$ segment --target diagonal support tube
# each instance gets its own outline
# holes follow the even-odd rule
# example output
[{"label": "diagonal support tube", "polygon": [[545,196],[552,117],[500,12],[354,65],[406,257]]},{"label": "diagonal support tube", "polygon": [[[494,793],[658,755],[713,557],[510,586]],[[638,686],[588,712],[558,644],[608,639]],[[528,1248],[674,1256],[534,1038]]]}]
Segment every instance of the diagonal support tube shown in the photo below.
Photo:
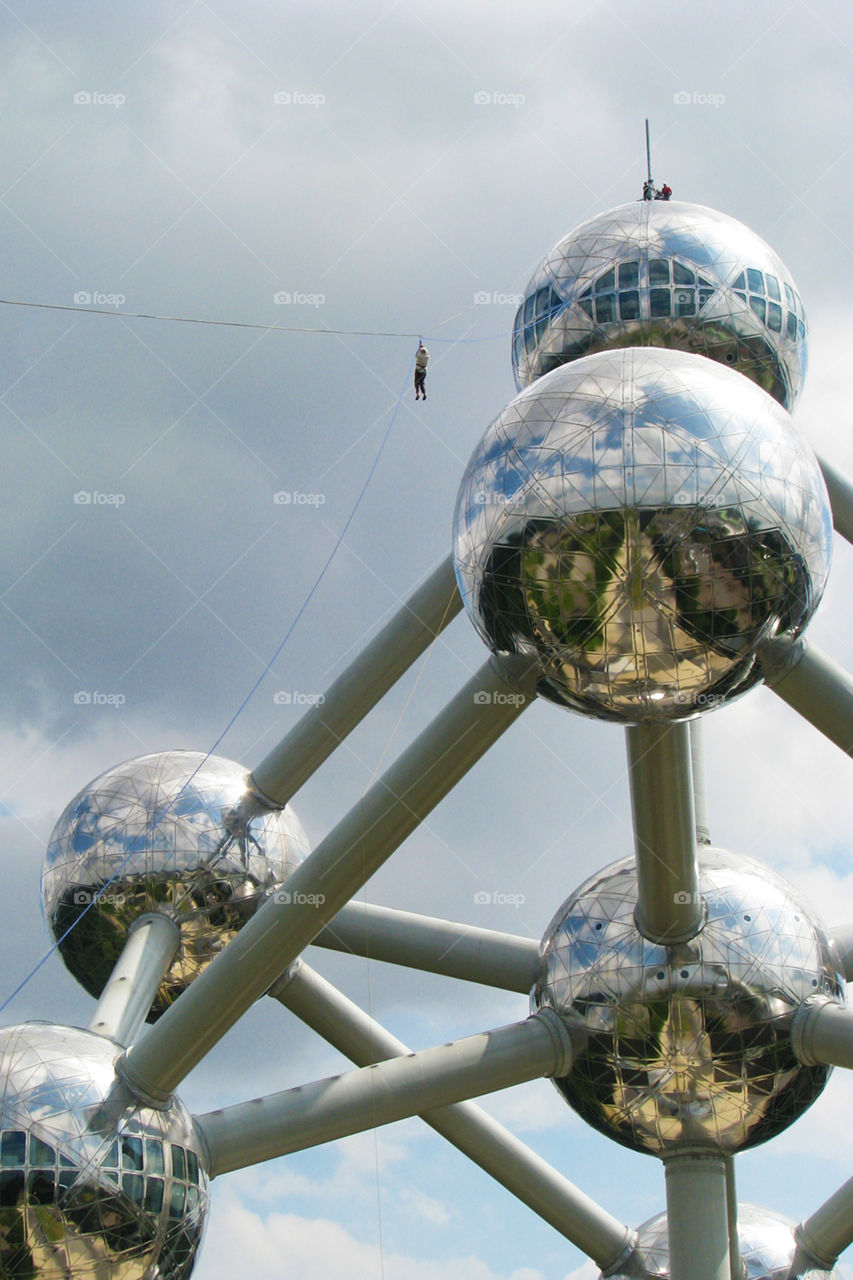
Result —
[{"label": "diagonal support tube", "polygon": [[853,542],[853,483],[841,472],[823,458],[819,457],[817,459],[823,475],[830,501],[835,529],[849,542]]},{"label": "diagonal support tube", "polygon": [[153,1105],[164,1105],[181,1081],[382,864],[521,713],[534,695],[517,682],[531,678],[527,661],[516,659],[486,663],[287,880],[287,892],[274,894],[138,1043],[123,1055],[116,1067],[130,1088]]},{"label": "diagonal support tube", "polygon": [[780,636],[762,647],[760,658],[767,686],[816,728],[848,754],[853,754],[853,678],[820,650],[800,639],[793,641]]},{"label": "diagonal support tube", "polygon": [[642,934],[651,941],[668,944],[688,940],[698,932],[704,919],[704,904],[699,891],[691,750],[689,724],[683,722],[671,724],[640,724],[627,727],[626,734],[638,880],[638,898],[634,921]]},{"label": "diagonal support tube", "polygon": [[133,1042],[144,1024],[158,989],[174,957],[180,942],[180,931],[172,919],[160,914],[146,914],[135,919],[130,927],[126,944],[103,990],[88,1029],[124,1046]]},{"label": "diagonal support tube", "polygon": [[[424,1114],[423,1120],[591,1258],[604,1272],[622,1260],[634,1245],[635,1234],[598,1205],[472,1102],[462,1102]],[[269,993],[360,1067],[380,1060],[408,1055],[410,1050],[302,961],[298,961]]]},{"label": "diagonal support tube", "polygon": [[322,702],[314,706],[252,772],[249,781],[250,791],[268,808],[283,807],[297,791],[453,619],[462,608],[451,556],[441,563],[327,691]]},{"label": "diagonal support tube", "polygon": [[526,994],[532,989],[539,960],[539,943],[535,940],[403,911],[352,901],[313,939],[315,945]]},{"label": "diagonal support tube", "polygon": [[561,1019],[550,1010],[540,1010],[520,1022],[402,1057],[396,1057],[346,1073],[192,1118],[208,1153],[210,1173],[213,1177],[466,1099],[544,1076],[561,1076],[570,1072],[573,1046]]},{"label": "diagonal support tube", "polygon": [[[853,1241],[853,1177],[845,1183],[821,1206],[795,1228],[795,1237],[800,1250],[807,1255],[806,1261],[816,1268],[831,1271],[837,1258]],[[795,1274],[805,1274],[805,1268]]]}]

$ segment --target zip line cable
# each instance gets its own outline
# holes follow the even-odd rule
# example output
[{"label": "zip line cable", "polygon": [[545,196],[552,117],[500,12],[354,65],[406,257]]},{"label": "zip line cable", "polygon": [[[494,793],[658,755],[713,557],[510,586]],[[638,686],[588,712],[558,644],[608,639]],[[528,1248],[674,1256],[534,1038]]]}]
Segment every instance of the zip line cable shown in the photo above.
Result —
[{"label": "zip line cable", "polygon": [[[420,340],[423,335],[419,333],[399,331],[374,331],[312,327],[289,326],[251,322],[217,320],[208,318],[165,315],[154,313],[133,313],[110,308],[55,304],[0,298],[0,305],[71,313],[100,315],[114,318],[151,320],[165,322],[266,331],[278,331],[287,333],[322,334],[345,336],[358,336]],[[514,335],[515,329],[509,334],[505,331],[482,338],[444,337],[426,335],[432,343],[470,343],[499,340]]]},{"label": "zip line cable", "polygon": [[[414,355],[408,367],[405,380],[395,403],[387,426],[365,480],[325,562],[277,648],[229,721],[172,801],[169,808],[173,808],[199,771],[216,750],[242,713],[281,654],[332,564],[359,509],[377,468],[399,413],[414,365]],[[73,922],[53,944],[0,1006],[0,1014],[37,973],[111,886],[137,851],[132,849],[124,858],[107,881],[100,887]]]}]

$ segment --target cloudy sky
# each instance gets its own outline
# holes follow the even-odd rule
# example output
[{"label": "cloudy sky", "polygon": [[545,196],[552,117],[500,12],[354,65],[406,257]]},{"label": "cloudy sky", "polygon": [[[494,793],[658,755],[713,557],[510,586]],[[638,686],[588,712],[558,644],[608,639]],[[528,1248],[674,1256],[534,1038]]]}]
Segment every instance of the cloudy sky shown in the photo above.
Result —
[{"label": "cloudy sky", "polygon": [[[810,375],[795,419],[817,449],[853,473],[853,438],[845,382],[851,344],[850,139],[853,22],[843,2],[741,3],[411,3],[42,3],[13,0],[1,13],[3,299],[73,307],[90,298],[110,316],[2,305],[2,694],[0,717],[4,999],[48,949],[37,893],[42,853],[60,811],[80,787],[108,766],[143,752],[212,746],[279,645],[347,522],[404,388],[405,393],[368,491],[333,563],[284,650],[218,750],[251,767],[299,715],[274,694],[321,692],[381,622],[449,550],[453,503],[466,461],[489,422],[515,393],[508,354],[515,299],[545,251],[583,218],[639,196],[644,172],[643,117],[651,118],[654,174],[681,198],[723,210],[753,227],[787,262],[810,313]],[[580,1254],[416,1120],[218,1181],[198,1280],[285,1278],[558,1280],[595,1274]],[[539,938],[560,903],[587,874],[632,849],[622,730],[536,704],[369,884],[367,899]],[[763,859],[801,886],[830,925],[853,919],[850,762],[765,689],[706,719],[711,834],[719,845]],[[485,651],[462,617],[294,801],[315,843],[481,663]],[[486,1108],[619,1217],[635,1225],[664,1207],[663,1169],[588,1132],[545,1081],[485,1100]],[[311,963],[415,1048],[524,1017],[525,999],[311,950]],[[182,1098],[198,1111],[337,1072],[345,1063],[273,1002],[261,1002],[182,1086]],[[799,1219],[851,1174],[835,1118],[853,1105],[853,1088],[838,1072],[814,1110],[777,1141],[738,1160],[739,1194]],[[2,1016],[87,1023],[93,1005],[52,956]],[[851,671],[851,549],[839,543],[813,640]],[[413,338],[294,333],[131,319],[130,312],[302,328],[424,335],[432,352],[428,402],[415,405],[408,384]],[[482,892],[524,899],[517,905],[477,903]],[[275,503],[280,493],[311,495],[311,501]]]}]

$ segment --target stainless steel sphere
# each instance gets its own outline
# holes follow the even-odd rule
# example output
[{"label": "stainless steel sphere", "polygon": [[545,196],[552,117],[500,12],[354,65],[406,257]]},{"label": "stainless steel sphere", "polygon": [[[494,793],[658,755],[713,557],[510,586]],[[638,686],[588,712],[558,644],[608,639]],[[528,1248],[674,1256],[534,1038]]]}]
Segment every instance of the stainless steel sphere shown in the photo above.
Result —
[{"label": "stainless steel sphere", "polygon": [[[796,1252],[793,1225],[780,1215],[750,1204],[739,1204],[738,1209],[738,1234],[740,1254],[745,1270],[745,1280],[843,1280],[838,1268],[826,1270],[816,1266],[791,1268]],[[637,1245],[627,1262],[616,1270],[608,1272],[607,1280],[667,1280],[670,1274],[667,1218],[664,1212],[650,1219],[639,1228]]]},{"label": "stainless steel sphere", "polygon": [[832,516],[820,468],[784,409],[751,382],[702,357],[667,350],[634,348],[597,354],[555,370],[516,397],[491,424],[467,466],[455,512],[454,556],[464,606],[492,651],[531,655],[540,663],[542,696],[596,717],[627,722],[676,719],[719,705],[762,679],[755,653],[762,641],[779,633],[799,634],[824,592],[832,545]]},{"label": "stainless steel sphere", "polygon": [[742,372],[790,410],[799,395],[807,366],[806,322],[802,303],[789,271],[770,247],[745,225],[714,210],[682,202],[642,201],[621,206],[591,219],[566,236],[546,256],[532,276],[515,321],[512,357],[517,386],[523,387],[562,364],[591,353],[616,347],[645,346],[669,347],[709,357]]},{"label": "stainless steel sphere", "polygon": [[208,1179],[190,1115],[176,1097],[164,1111],[144,1107],[115,1079],[114,1062],[122,1048],[110,1041],[83,1030],[33,1023],[0,1030],[0,1274],[7,1277],[87,1278],[119,1277],[123,1280],[181,1280],[190,1274],[203,1230],[208,1202]]},{"label": "stainless steel sphere", "polygon": [[136,757],[103,773],[79,793],[64,810],[52,834],[43,865],[42,891],[44,916],[67,967],[89,993],[99,996],[124,946],[132,921],[152,910],[170,916],[180,928],[179,950],[160,988],[149,1019],[157,1018],[240,928],[267,891],[284,881],[309,850],[306,836],[292,809],[263,813],[246,824],[237,816],[246,788],[247,770],[230,760],[189,751],[175,751]]},{"label": "stainless steel sphere", "polygon": [[561,907],[543,938],[539,974],[531,995],[532,1007],[554,1009],[585,1042],[568,1076],[554,1082],[568,1102],[592,1126],[633,1150],[660,1155],[684,1146],[709,1146],[729,1154],[765,1141],[794,1122],[821,1093],[830,1069],[804,1066],[793,1056],[789,1029],[796,1010],[807,997],[820,994],[842,1003],[846,994],[835,951],[820,925],[792,887],[761,863],[710,848],[700,858],[700,885],[708,915],[700,934],[688,942],[667,946],[647,942],[634,925],[637,881],[634,859],[618,862],[585,882]]}]

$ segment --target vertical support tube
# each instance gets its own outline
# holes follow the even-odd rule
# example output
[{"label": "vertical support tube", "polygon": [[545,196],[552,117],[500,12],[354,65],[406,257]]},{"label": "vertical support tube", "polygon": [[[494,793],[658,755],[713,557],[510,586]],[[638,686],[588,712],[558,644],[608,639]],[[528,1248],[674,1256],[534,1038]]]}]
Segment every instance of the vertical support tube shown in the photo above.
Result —
[{"label": "vertical support tube", "polygon": [[666,1192],[670,1266],[670,1280],[731,1280],[728,1222],[729,1218],[725,1156],[709,1151],[686,1151],[665,1159]]},{"label": "vertical support tube", "polygon": [[273,895],[140,1041],[121,1058],[116,1067],[130,1088],[154,1105],[166,1103],[180,1082],[288,966],[523,711],[531,698],[513,678],[526,679],[530,667],[526,660],[498,664],[486,663],[389,769],[288,878],[286,895]]},{"label": "vertical support tube", "polygon": [[180,941],[180,933],[174,921],[162,914],[147,914],[137,918],[130,927],[128,939],[102,993],[88,1029],[122,1045],[129,1045],[134,1041],[145,1021],[159,986],[173,959]]},{"label": "vertical support tube", "polygon": [[448,557],[412,595],[365,649],[333,683],[320,703],[314,706],[252,772],[248,786],[269,807],[283,807],[368,712],[372,709],[461,609],[462,604],[456,584],[452,558]]},{"label": "vertical support tube", "polygon": [[626,733],[638,879],[638,900],[634,918],[640,932],[651,941],[668,944],[688,940],[698,932],[704,917],[704,904],[699,891],[690,738],[687,723],[641,724],[627,727]]},{"label": "vertical support tube", "polygon": [[725,1155],[729,1250],[731,1280],[745,1280],[745,1270],[740,1254],[738,1224],[738,1212],[736,1182],[734,1160],[733,1155]]},{"label": "vertical support tube", "polygon": [[700,718],[689,721],[690,744],[696,832],[696,838],[698,845],[711,845],[710,830],[708,820],[705,781],[703,727]]}]

